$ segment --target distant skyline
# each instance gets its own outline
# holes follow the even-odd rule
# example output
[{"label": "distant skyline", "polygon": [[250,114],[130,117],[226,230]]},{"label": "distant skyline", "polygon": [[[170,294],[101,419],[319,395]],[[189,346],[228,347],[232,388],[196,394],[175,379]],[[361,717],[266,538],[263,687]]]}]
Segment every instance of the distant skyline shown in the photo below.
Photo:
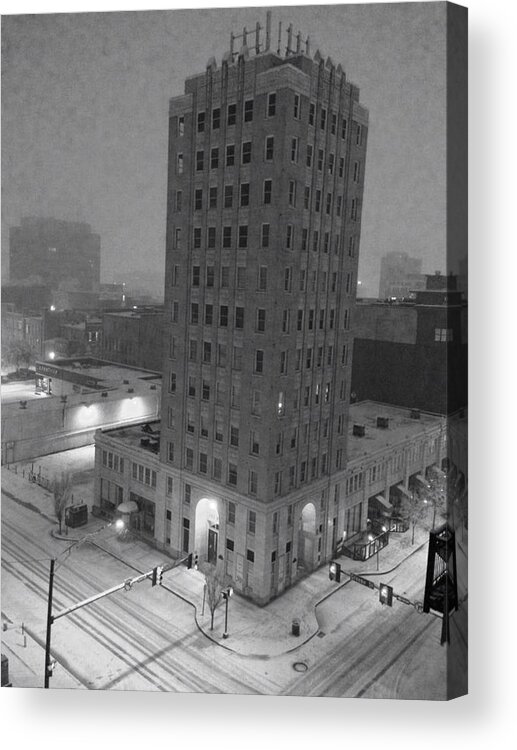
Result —
[{"label": "distant skyline", "polygon": [[[202,72],[212,54],[219,64],[229,45],[230,31],[265,23],[266,7],[252,8],[9,16],[2,18],[2,266],[5,275],[9,227],[18,224],[23,216],[47,216],[89,223],[101,237],[101,280],[122,281],[124,271],[164,272],[167,164],[168,100],[183,91],[185,77]],[[360,97],[370,114],[359,272],[363,296],[377,295],[381,257],[388,252],[404,252],[423,259],[423,272],[445,271],[445,3],[273,7],[273,45],[279,20],[311,37],[311,53],[318,49],[343,67],[348,78],[360,87]]]}]

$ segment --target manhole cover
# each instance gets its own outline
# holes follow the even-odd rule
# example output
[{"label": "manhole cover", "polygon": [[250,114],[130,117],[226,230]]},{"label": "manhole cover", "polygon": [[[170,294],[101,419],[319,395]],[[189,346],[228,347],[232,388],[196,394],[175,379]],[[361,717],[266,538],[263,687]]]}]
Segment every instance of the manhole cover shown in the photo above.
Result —
[{"label": "manhole cover", "polygon": [[308,669],[308,665],[304,662],[295,662],[293,665],[293,669],[298,672],[306,672]]}]

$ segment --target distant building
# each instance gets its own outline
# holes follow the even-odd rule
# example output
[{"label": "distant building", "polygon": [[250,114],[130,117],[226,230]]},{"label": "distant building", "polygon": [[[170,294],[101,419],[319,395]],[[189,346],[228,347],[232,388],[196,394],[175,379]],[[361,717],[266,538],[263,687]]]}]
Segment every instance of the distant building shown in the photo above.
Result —
[{"label": "distant building", "polygon": [[102,355],[105,359],[126,364],[130,366],[141,367],[160,371],[163,365],[164,349],[164,310],[153,307],[104,312],[102,316]]},{"label": "distant building", "polygon": [[77,289],[84,291],[98,291],[100,280],[100,236],[91,232],[89,224],[58,220],[54,218],[38,218],[26,217],[21,219],[21,225],[10,229],[9,267],[11,280],[25,279],[29,276],[37,275],[50,287],[55,290],[62,283],[75,283]]},{"label": "distant building", "polygon": [[79,289],[60,289],[52,292],[52,305],[53,309],[59,312],[64,311],[96,311],[99,307],[99,293],[95,291],[91,291]]},{"label": "distant building", "polygon": [[367,399],[442,414],[450,414],[467,405],[467,306],[462,300],[462,293],[456,289],[456,277],[436,275],[426,276],[426,289],[415,292],[415,301],[401,304],[382,302],[359,302],[356,309],[354,346],[352,372],[352,397],[362,402]]},{"label": "distant building", "polygon": [[409,257],[406,253],[398,252],[389,252],[381,258],[381,265],[379,289],[379,299],[383,300],[391,298],[395,298],[400,299],[409,297],[410,292],[425,287],[425,278],[421,273],[422,259]]},{"label": "distant building", "polygon": [[47,285],[32,283],[19,283],[10,283],[2,285],[1,293],[2,295],[2,303],[13,303],[14,308],[17,312],[40,311],[51,306],[51,290]]}]

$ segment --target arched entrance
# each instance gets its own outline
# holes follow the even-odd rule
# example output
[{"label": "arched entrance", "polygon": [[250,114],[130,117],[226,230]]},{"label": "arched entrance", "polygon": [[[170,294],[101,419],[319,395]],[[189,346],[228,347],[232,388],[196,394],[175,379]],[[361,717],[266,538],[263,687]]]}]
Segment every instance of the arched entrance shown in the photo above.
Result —
[{"label": "arched entrance", "polygon": [[308,571],[313,569],[316,551],[316,509],[313,503],[309,502],[303,508],[300,517],[298,532],[298,567]]},{"label": "arched entrance", "polygon": [[196,507],[195,520],[195,549],[199,555],[200,560],[205,560],[214,565],[217,563],[218,548],[219,518],[218,505],[216,499],[203,498],[198,503]]}]

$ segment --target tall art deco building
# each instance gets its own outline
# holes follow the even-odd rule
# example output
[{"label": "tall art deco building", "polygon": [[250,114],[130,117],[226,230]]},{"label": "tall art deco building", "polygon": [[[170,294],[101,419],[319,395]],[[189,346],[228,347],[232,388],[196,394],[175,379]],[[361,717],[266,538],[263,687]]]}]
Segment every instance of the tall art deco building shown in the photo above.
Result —
[{"label": "tall art deco building", "polygon": [[238,590],[259,602],[266,602],[304,574],[330,558],[345,529],[359,529],[366,509],[347,507],[341,485],[347,463],[347,422],[351,374],[352,321],[355,297],[367,135],[368,113],[359,102],[359,89],[347,80],[344,70],[287,29],[283,48],[272,50],[269,16],[266,29],[231,37],[231,48],[219,64],[211,58],[204,72],[187,79],[184,94],[170,101],[166,274],[167,348],[165,356],[160,455],[172,504],[167,516],[172,548],[178,553],[193,551],[224,568]]}]

